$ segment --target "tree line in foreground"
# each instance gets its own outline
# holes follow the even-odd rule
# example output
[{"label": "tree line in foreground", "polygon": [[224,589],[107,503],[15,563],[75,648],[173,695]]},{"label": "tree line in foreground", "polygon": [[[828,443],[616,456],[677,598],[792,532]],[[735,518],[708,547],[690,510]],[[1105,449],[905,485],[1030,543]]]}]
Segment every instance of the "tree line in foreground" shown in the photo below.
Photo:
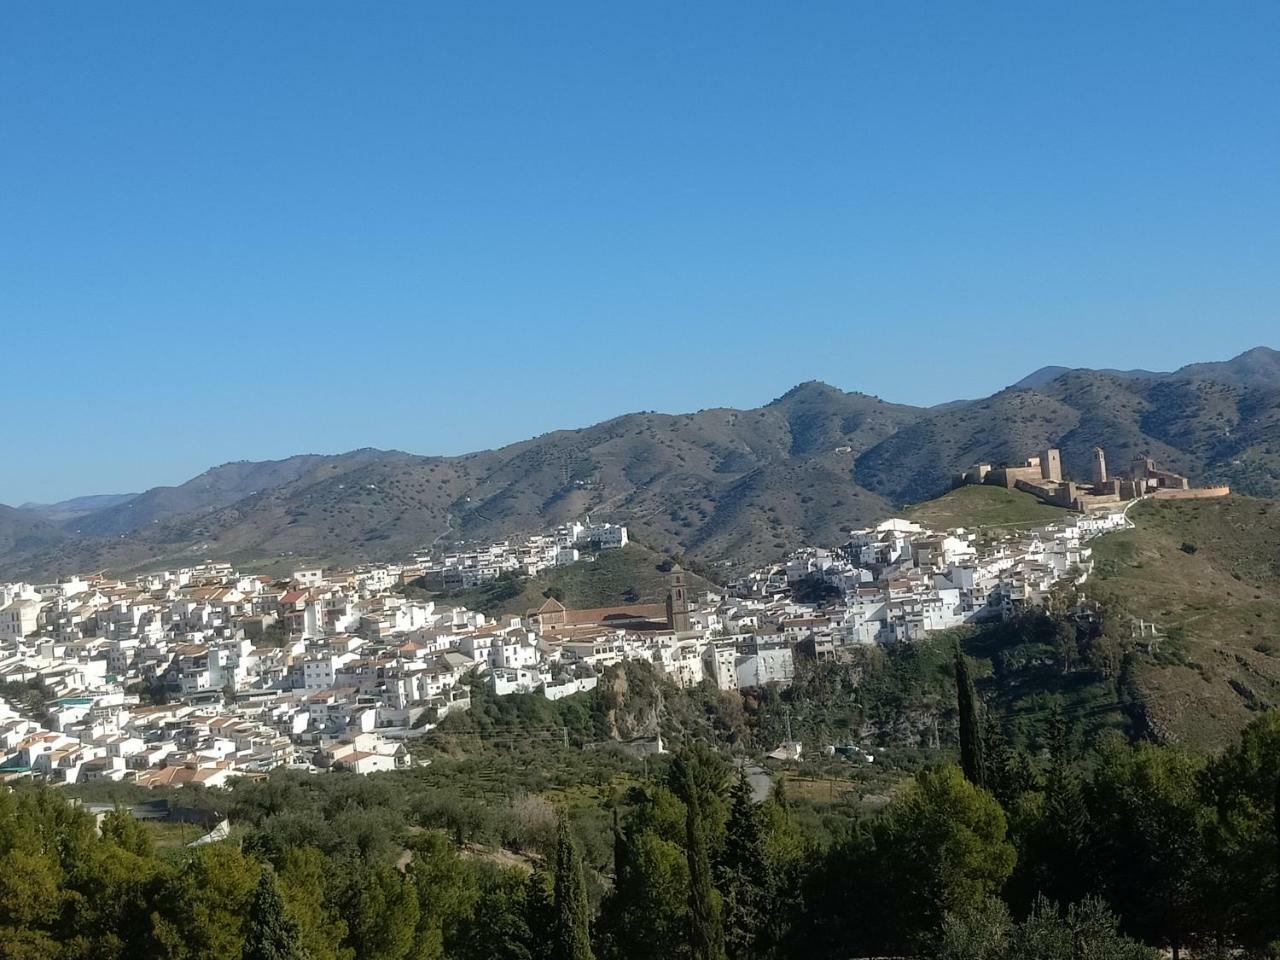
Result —
[{"label": "tree line in foreground", "polygon": [[[468,842],[459,810],[474,803],[459,786],[448,802],[422,802],[425,783],[395,776],[306,778],[284,773],[233,788],[232,839],[196,847],[157,848],[154,832],[120,809],[98,820],[53,790],[31,785],[0,789],[0,958],[364,960],[723,960],[908,956],[969,960],[1154,958],[1159,947],[1203,956],[1280,956],[1280,713],[1262,714],[1230,749],[1213,758],[1115,738],[1081,751],[1062,714],[1052,719],[1048,749],[1017,749],[983,713],[963,655],[956,650],[954,669],[960,729],[960,763],[930,766],[902,784],[878,811],[812,831],[783,778],[762,803],[743,774],[710,747],[693,745],[640,774],[633,768],[580,791],[557,787],[558,809],[537,796],[516,802],[531,825],[522,849],[495,849]],[[603,853],[582,814],[593,803],[607,811]]]}]

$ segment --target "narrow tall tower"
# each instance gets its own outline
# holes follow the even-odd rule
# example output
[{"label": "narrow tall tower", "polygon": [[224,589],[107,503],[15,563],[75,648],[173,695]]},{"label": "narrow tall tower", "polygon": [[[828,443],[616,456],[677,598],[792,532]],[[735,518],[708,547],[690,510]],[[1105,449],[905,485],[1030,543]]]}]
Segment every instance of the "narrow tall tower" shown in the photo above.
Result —
[{"label": "narrow tall tower", "polygon": [[1044,451],[1040,462],[1042,479],[1054,482],[1062,482],[1061,456],[1058,448],[1050,448]]},{"label": "narrow tall tower", "polygon": [[667,609],[668,621],[672,629],[677,632],[689,631],[690,627],[689,605],[684,570],[677,564],[672,567],[669,580],[669,591],[667,599]]},{"label": "narrow tall tower", "polygon": [[1100,447],[1095,447],[1093,451],[1093,467],[1092,478],[1095,486],[1101,486],[1106,484],[1108,480],[1108,476],[1104,449]]}]

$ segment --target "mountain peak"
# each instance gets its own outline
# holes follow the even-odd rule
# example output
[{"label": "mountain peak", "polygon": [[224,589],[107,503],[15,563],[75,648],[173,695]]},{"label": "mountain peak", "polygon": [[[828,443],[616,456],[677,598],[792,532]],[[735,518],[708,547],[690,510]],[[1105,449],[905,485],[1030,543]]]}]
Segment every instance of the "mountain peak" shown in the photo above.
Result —
[{"label": "mountain peak", "polygon": [[1172,376],[1178,379],[1204,379],[1215,380],[1240,386],[1274,386],[1280,379],[1280,351],[1261,345],[1244,352],[1227,361],[1191,364],[1180,369]]},{"label": "mountain peak", "polygon": [[1260,345],[1242,353],[1228,362],[1232,363],[1239,362],[1263,361],[1271,363],[1280,363],[1280,352],[1264,345]]},{"label": "mountain peak", "polygon": [[801,383],[790,389],[780,397],[772,401],[770,405],[774,405],[787,401],[820,399],[835,396],[843,396],[845,391],[819,380],[810,380]]},{"label": "mountain peak", "polygon": [[1013,389],[1036,389],[1043,386],[1073,369],[1065,366],[1052,365],[1041,367],[1011,385]]},{"label": "mountain peak", "polygon": [[1097,374],[1124,379],[1162,379],[1171,374],[1143,369],[1128,369],[1102,368],[1098,369],[1078,367],[1054,366],[1044,366],[1011,385],[1011,389],[1037,390],[1042,388],[1065,374],[1076,372]]}]

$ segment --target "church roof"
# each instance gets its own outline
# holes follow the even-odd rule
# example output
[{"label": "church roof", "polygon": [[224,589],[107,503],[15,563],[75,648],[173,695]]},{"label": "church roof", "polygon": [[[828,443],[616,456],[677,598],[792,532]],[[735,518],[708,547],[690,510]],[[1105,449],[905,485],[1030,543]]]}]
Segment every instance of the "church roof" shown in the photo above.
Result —
[{"label": "church roof", "polygon": [[566,623],[570,625],[602,624],[607,625],[611,622],[641,621],[641,620],[666,622],[667,614],[665,604],[637,604],[566,611]]}]

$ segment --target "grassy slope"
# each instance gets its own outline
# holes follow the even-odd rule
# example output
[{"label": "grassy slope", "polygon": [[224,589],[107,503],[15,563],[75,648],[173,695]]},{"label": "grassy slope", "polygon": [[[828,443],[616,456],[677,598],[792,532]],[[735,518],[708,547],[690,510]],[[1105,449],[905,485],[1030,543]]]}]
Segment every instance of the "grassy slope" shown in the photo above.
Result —
[{"label": "grassy slope", "polygon": [[[1098,564],[1087,591],[1114,611],[1158,624],[1163,638],[1134,656],[1133,694],[1140,700],[1153,733],[1163,738],[1211,750],[1230,740],[1261,708],[1280,706],[1280,502],[1235,496],[1209,501],[1151,501],[1135,507],[1130,514],[1138,528],[1101,537],[1093,545]],[[1014,676],[988,680],[988,695],[995,696],[1004,715],[1033,721],[1045,711],[1052,696],[1060,696],[1087,735],[1125,726],[1124,705],[1112,685],[1074,677],[1056,678],[1038,641],[1028,637],[1018,654],[1029,663]],[[1019,527],[1049,522],[1066,513],[1024,494],[995,487],[968,486],[909,509],[906,515],[933,528],[998,526]],[[975,640],[968,652],[980,661],[993,661],[994,652]]]},{"label": "grassy slope", "polygon": [[[663,555],[633,543],[620,550],[602,551],[593,562],[584,561],[548,571],[515,585],[498,583],[450,595],[428,594],[439,602],[468,606],[491,615],[524,613],[543,604],[545,597],[544,592],[552,588],[562,591],[563,601],[569,608],[582,609],[629,602],[623,597],[629,589],[635,589],[641,603],[664,602],[668,589],[668,575],[657,568],[664,559]],[[690,572],[685,573],[691,596],[714,587],[710,582]]]},{"label": "grassy slope", "polygon": [[1027,527],[1046,524],[1060,519],[1068,514],[1067,510],[1045,504],[1029,494],[994,486],[969,485],[960,487],[935,499],[908,508],[905,512],[907,517],[930,528],[941,530],[963,527],[975,528],[988,526]]},{"label": "grassy slope", "polygon": [[1152,657],[1140,657],[1135,680],[1155,732],[1165,737],[1198,746],[1216,747],[1229,738],[1260,709],[1280,704],[1280,506],[1278,502],[1234,496],[1223,500],[1143,503],[1129,513],[1138,528],[1104,537],[1095,542],[1097,569],[1088,591],[1103,602],[1159,625],[1166,638],[1155,645]]}]

